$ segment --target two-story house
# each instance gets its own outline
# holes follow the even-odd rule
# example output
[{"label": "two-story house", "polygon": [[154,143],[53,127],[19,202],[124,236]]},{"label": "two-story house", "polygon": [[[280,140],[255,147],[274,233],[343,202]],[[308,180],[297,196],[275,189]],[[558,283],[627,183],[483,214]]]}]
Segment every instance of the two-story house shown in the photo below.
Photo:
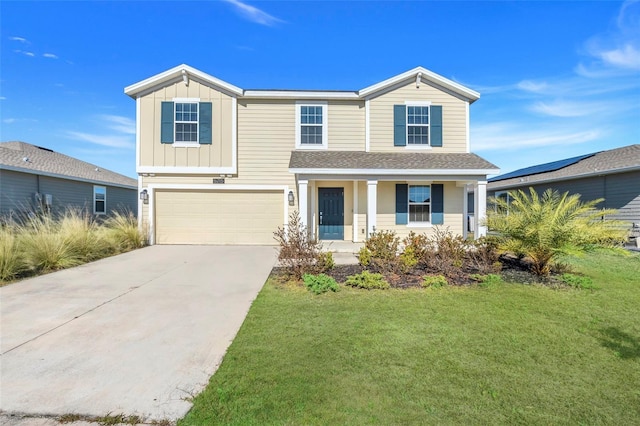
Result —
[{"label": "two-story house", "polygon": [[[125,93],[136,100],[137,134],[136,163],[140,196],[139,215],[142,226],[149,227],[151,244],[274,244],[273,232],[288,221],[289,214],[297,210],[313,238],[324,240],[362,241],[375,230],[395,230],[401,238],[411,231],[431,232],[434,226],[448,227],[452,232],[466,236],[467,188],[474,187],[478,219],[484,215],[487,175],[499,173],[496,166],[469,151],[469,106],[481,96],[476,92],[421,67],[416,68],[358,91],[285,90],[242,89],[186,65],[181,65],[125,88]],[[486,231],[476,225],[475,236],[482,235]]]}]

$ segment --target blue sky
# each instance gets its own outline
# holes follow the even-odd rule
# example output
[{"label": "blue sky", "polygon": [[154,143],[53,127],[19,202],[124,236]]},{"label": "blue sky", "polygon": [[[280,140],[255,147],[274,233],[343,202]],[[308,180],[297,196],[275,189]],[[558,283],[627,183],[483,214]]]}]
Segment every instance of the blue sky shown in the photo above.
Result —
[{"label": "blue sky", "polygon": [[508,172],[521,167],[640,142],[640,2],[493,2],[238,1],[120,1],[16,2],[0,1],[0,116],[1,120],[0,141],[19,140],[44,146],[135,178],[135,102],[124,94],[122,88],[180,64],[185,63],[242,88],[325,89],[357,90],[420,65],[480,92],[482,98],[471,106],[471,149]]}]

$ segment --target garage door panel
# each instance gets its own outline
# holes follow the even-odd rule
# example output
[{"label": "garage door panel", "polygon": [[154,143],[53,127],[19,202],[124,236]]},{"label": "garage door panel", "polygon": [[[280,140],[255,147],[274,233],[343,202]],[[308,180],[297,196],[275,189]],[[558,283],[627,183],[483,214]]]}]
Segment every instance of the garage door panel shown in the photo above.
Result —
[{"label": "garage door panel", "polygon": [[284,221],[284,196],[282,191],[168,191],[156,190],[156,243],[163,244],[274,244],[273,233]]}]

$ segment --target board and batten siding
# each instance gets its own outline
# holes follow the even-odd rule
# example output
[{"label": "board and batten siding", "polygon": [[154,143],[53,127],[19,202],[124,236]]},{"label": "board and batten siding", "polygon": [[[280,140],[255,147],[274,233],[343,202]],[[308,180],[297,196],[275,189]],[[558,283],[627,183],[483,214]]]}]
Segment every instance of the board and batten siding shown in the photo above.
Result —
[{"label": "board and batten siding", "polygon": [[467,102],[423,81],[417,89],[414,80],[405,85],[372,98],[369,103],[370,129],[370,152],[408,152],[411,148],[394,146],[394,105],[403,105],[409,101],[430,101],[432,105],[442,105],[442,113],[443,143],[442,147],[433,147],[431,152],[456,153],[467,153]]},{"label": "board and batten siding", "polygon": [[[234,131],[232,118],[233,114],[233,98],[227,94],[201,83],[196,79],[192,79],[187,87],[181,79],[173,84],[158,89],[141,97],[140,102],[140,117],[138,118],[140,126],[140,166],[173,167],[232,167],[232,136]],[[161,143],[161,107],[163,101],[171,101],[175,98],[199,98],[201,102],[212,102],[212,143],[197,145],[190,147],[178,146],[174,143]]]}]

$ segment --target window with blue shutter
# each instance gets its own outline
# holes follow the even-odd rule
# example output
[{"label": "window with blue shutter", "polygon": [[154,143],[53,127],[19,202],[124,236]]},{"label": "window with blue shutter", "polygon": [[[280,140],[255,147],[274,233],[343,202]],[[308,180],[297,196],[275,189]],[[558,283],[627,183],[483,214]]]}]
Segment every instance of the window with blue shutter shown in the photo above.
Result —
[{"label": "window with blue shutter", "polygon": [[198,140],[200,144],[212,144],[212,102],[201,102],[199,105],[199,138]]},{"label": "window with blue shutter", "polygon": [[432,206],[432,212],[431,223],[434,225],[442,225],[444,222],[444,214],[443,191],[443,184],[431,184]]},{"label": "window with blue shutter", "polygon": [[415,105],[408,104],[406,105],[394,105],[394,146],[420,147],[424,146],[443,147],[442,116],[442,106],[418,104],[417,100]]},{"label": "window with blue shutter", "polygon": [[408,223],[408,184],[396,184],[396,224],[405,225]]},{"label": "window with blue shutter", "polygon": [[394,146],[406,146],[406,105],[394,105]]},{"label": "window with blue shutter", "polygon": [[161,143],[174,143],[174,102],[162,102],[161,107]]}]

